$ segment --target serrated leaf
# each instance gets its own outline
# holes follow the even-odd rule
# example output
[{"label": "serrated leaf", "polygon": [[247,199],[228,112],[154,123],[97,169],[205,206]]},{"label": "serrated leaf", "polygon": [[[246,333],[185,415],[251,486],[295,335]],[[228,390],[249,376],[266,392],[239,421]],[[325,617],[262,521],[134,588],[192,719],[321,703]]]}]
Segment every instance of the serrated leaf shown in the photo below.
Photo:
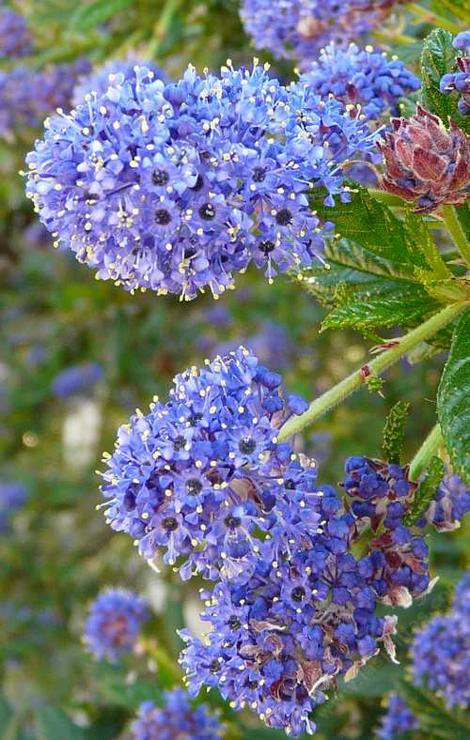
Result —
[{"label": "serrated leaf", "polygon": [[405,425],[409,414],[410,403],[405,401],[400,400],[393,406],[388,414],[384,427],[382,447],[385,459],[390,463],[396,464],[400,464],[403,450]]},{"label": "serrated leaf", "polygon": [[455,328],[449,357],[442,374],[438,392],[438,414],[444,439],[449,453],[454,470],[470,485],[470,309],[467,309],[458,322]]},{"label": "serrated leaf", "polygon": [[416,489],[411,507],[409,511],[404,518],[404,522],[406,526],[412,526],[427,511],[436,493],[436,491],[443,478],[445,470],[444,464],[441,459],[436,456],[432,458],[425,476]]},{"label": "serrated leaf", "polygon": [[373,294],[363,292],[352,301],[336,308],[322,321],[322,329],[336,329],[350,327],[361,330],[379,327],[388,327],[400,325],[413,325],[438,308],[439,304],[429,296],[421,286],[410,284],[399,288],[394,284],[388,284],[384,281],[380,289]]},{"label": "serrated leaf", "polygon": [[134,4],[134,0],[93,0],[95,1],[85,5],[81,4],[73,14],[70,20],[71,29],[85,31],[97,26],[108,20],[121,11]]},{"label": "serrated leaf", "polygon": [[443,75],[455,71],[457,65],[456,61],[458,54],[456,49],[452,46],[453,36],[449,31],[437,28],[424,40],[421,58],[421,77],[423,82],[421,94],[421,99],[425,108],[440,117],[447,126],[450,118],[457,122],[465,131],[470,132],[470,124],[466,117],[460,115],[458,108],[459,93],[444,94],[440,90],[440,82]]}]

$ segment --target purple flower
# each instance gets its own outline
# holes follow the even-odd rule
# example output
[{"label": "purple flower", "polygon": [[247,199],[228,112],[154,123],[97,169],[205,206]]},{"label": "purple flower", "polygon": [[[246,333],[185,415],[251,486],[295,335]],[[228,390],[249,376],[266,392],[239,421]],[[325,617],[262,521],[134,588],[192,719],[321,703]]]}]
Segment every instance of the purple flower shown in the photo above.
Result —
[{"label": "purple flower", "polygon": [[8,529],[11,517],[14,513],[24,505],[28,497],[27,489],[20,483],[0,481],[0,533],[5,533]]},{"label": "purple flower", "polygon": [[27,191],[47,228],[74,251],[78,260],[97,270],[97,278],[111,279],[128,290],[149,289],[190,299],[207,286],[216,297],[232,285],[236,273],[245,271],[252,260],[271,279],[276,273],[308,265],[323,251],[324,239],[332,224],[321,225],[309,206],[307,191],[320,185],[328,189],[327,203],[332,204],[336,194],[343,200],[350,198],[344,184],[343,166],[351,157],[371,150],[376,144],[365,123],[336,100],[323,101],[301,82],[285,87],[269,77],[265,69],[255,65],[252,70],[223,67],[219,77],[209,73],[201,78],[191,66],[178,83],[166,83],[141,66],[130,79],[121,76],[100,96],[92,95],[68,116],[55,116],[48,121],[44,138],[28,156],[29,173]]},{"label": "purple flower", "polygon": [[468,679],[470,668],[470,625],[466,605],[468,601],[468,578],[466,577],[458,587],[453,608],[448,615],[435,617],[416,633],[411,648],[412,670],[413,682],[434,692],[444,700],[448,708],[470,706],[470,685]]},{"label": "purple flower", "polygon": [[11,58],[25,56],[31,53],[32,49],[32,40],[26,25],[24,17],[18,13],[7,7],[4,7],[2,2],[0,8],[0,57]]},{"label": "purple flower", "polygon": [[134,593],[121,589],[107,589],[99,594],[91,605],[85,625],[83,638],[88,650],[98,659],[107,659],[114,662],[132,651],[136,643],[142,625],[150,616],[149,609],[146,601]]},{"label": "purple flower", "polygon": [[141,62],[135,59],[113,59],[108,62],[93,72],[82,76],[75,87],[73,93],[72,104],[76,106],[83,102],[86,95],[96,96],[99,97],[107,92],[108,87],[117,85],[121,85],[126,81],[136,81],[136,67],[143,66],[154,74],[157,79],[165,79],[164,73],[151,61]]},{"label": "purple flower", "polygon": [[402,735],[419,729],[419,723],[412,713],[403,699],[395,693],[391,693],[388,698],[387,712],[381,721],[381,725],[377,733],[377,737],[381,740],[394,740]]},{"label": "purple flower", "polygon": [[452,531],[460,526],[460,521],[466,513],[470,512],[470,492],[464,482],[456,475],[446,475],[437,490],[434,498],[424,516],[424,520],[419,524],[431,524],[439,531]]},{"label": "purple flower", "polygon": [[389,58],[386,53],[374,49],[370,46],[360,48],[352,42],[346,49],[332,43],[321,51],[319,58],[311,64],[302,78],[315,92],[323,97],[331,95],[345,104],[360,105],[365,116],[373,122],[385,115],[399,115],[399,101],[408,94],[419,89],[421,85],[420,80],[406,68],[404,64],[394,57]]},{"label": "purple flower", "polygon": [[54,379],[51,386],[52,393],[58,398],[64,399],[74,395],[86,392],[90,392],[95,385],[100,382],[103,376],[103,370],[101,366],[96,363],[90,362],[68,368],[60,372]]},{"label": "purple flower", "polygon": [[248,576],[262,550],[270,551],[288,536],[295,538],[295,521],[292,517],[293,500],[303,501],[302,516],[314,528],[320,518],[307,505],[311,500],[311,486],[316,474],[314,467],[299,465],[288,445],[276,444],[276,431],[290,413],[280,389],[281,377],[260,365],[256,357],[242,347],[224,358],[218,357],[201,369],[193,367],[175,378],[169,401],[163,403],[155,399],[147,416],[139,412],[119,432],[114,454],[105,458],[108,468],[104,474],[103,494],[107,502],[106,519],[113,529],[130,533],[144,558],[151,559],[160,551],[166,563],[177,564],[184,579],[197,571],[210,578]]},{"label": "purple flower", "polygon": [[141,704],[137,717],[131,725],[131,733],[134,740],[175,740],[175,738],[186,738],[193,740],[216,740],[223,735],[223,727],[216,712],[210,710],[204,703],[193,708],[187,692],[178,688],[163,693],[164,706],[161,708],[157,707],[150,701]]}]

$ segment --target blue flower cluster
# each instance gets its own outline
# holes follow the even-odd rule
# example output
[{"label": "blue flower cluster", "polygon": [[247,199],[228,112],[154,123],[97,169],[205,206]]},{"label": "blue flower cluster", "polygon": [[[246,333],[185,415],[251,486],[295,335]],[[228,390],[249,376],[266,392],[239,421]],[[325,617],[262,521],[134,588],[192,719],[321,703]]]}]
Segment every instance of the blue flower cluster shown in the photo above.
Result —
[{"label": "blue flower cluster", "polygon": [[255,64],[252,69],[222,68],[220,77],[209,73],[200,77],[191,65],[178,83],[166,83],[146,68],[136,68],[133,78],[120,77],[100,96],[91,94],[68,115],[53,116],[48,122],[45,136],[28,156],[29,172],[27,190],[44,224],[58,240],[70,246],[80,261],[97,270],[97,278],[111,279],[129,290],[144,289],[175,293],[188,300],[208,286],[215,297],[233,285],[234,274],[245,271],[251,262],[265,269],[270,280],[277,272],[309,265],[321,252],[330,223],[322,225],[309,206],[307,191],[321,185],[329,192],[325,203],[332,204],[336,194],[343,200],[350,198],[344,183],[343,163],[374,149],[376,139],[360,116],[333,99],[323,100],[301,81],[286,87],[268,76],[266,69]]},{"label": "blue flower cluster", "polygon": [[361,49],[354,42],[345,48],[332,43],[321,51],[319,58],[313,62],[302,77],[313,89],[318,94],[323,97],[331,95],[346,104],[360,105],[362,111],[368,120],[375,121],[385,114],[389,115],[399,115],[399,101],[410,93],[419,89],[422,82],[395,57],[389,58],[386,53],[376,50],[371,45]]},{"label": "blue flower cluster", "polygon": [[35,72],[24,66],[17,66],[8,71],[0,71],[0,138],[11,139],[16,135],[21,135],[24,129],[36,128],[41,125],[45,117],[55,110],[69,107],[73,88],[78,78],[89,70],[89,63],[82,59],[75,62],[54,65],[50,65],[42,70]]},{"label": "blue flower cluster", "polygon": [[[230,577],[253,570],[260,553],[267,557],[274,554],[276,547],[296,541],[295,526],[299,515],[314,532],[319,522],[311,483],[315,476],[315,468],[302,469],[287,445],[276,444],[276,431],[287,416],[304,410],[307,406],[301,399],[281,393],[281,376],[267,370],[243,347],[224,358],[218,357],[201,369],[194,367],[177,376],[168,402],[162,403],[156,397],[146,417],[139,411],[119,432],[114,454],[105,458],[109,469],[104,474],[103,496],[107,499],[106,519],[113,528],[131,534],[144,558],[151,559],[161,552],[165,563],[176,564],[184,580],[197,571],[210,578],[217,578],[221,574]],[[278,471],[285,463],[288,471],[283,475]],[[299,488],[293,496],[292,489],[298,484]]]},{"label": "blue flower cluster", "polygon": [[457,72],[445,74],[441,79],[440,86],[441,92],[446,93],[457,91],[461,95],[458,106],[459,111],[463,116],[470,115],[470,31],[464,31],[456,36],[452,46],[464,54],[457,59],[458,68]]},{"label": "blue flower cluster", "polygon": [[99,364],[90,362],[68,368],[62,371],[54,378],[51,388],[53,394],[58,398],[64,399],[90,390],[103,378],[103,369]]},{"label": "blue flower cluster", "polygon": [[381,740],[394,740],[402,735],[419,729],[419,723],[412,713],[403,699],[395,693],[391,693],[388,698],[387,712],[382,719],[381,725],[377,733],[377,737]]},{"label": "blue flower cluster", "polygon": [[192,740],[216,740],[223,735],[223,727],[216,713],[212,711],[204,704],[192,707],[187,692],[178,688],[163,693],[164,706],[160,708],[155,706],[152,701],[145,702],[140,706],[138,714],[131,726],[131,734],[134,740],[174,740],[178,738]]},{"label": "blue flower cluster", "polygon": [[447,615],[435,617],[422,629],[417,632],[411,647],[412,669],[413,681],[418,685],[424,686],[441,697],[449,708],[457,706],[465,708],[470,707],[470,683],[468,679],[470,671],[470,623],[469,619],[470,593],[470,582],[467,574],[458,586],[452,609]]},{"label": "blue flower cluster", "polygon": [[10,8],[4,6],[3,0],[0,4],[0,58],[5,57],[6,59],[28,55],[32,50],[32,40],[26,25],[24,17]]},{"label": "blue flower cluster", "polygon": [[24,505],[28,497],[28,493],[26,488],[22,484],[13,482],[0,481],[0,533],[4,533],[8,530],[11,518],[14,513]]},{"label": "blue flower cluster", "polygon": [[389,0],[374,2],[367,0],[344,0],[340,3],[335,0],[243,0],[240,13],[246,31],[258,48],[267,49],[277,58],[295,58],[303,68],[316,58],[322,49],[332,41],[344,45],[353,39],[357,40],[366,39],[370,30],[379,25],[397,0]]},{"label": "blue flower cluster", "polygon": [[98,659],[107,659],[113,663],[132,651],[136,643],[142,625],[150,616],[148,604],[144,599],[132,592],[121,589],[107,589],[100,593],[92,604],[85,624],[83,639],[89,651]]},{"label": "blue flower cluster", "polygon": [[470,511],[470,491],[464,482],[455,474],[450,474],[445,476],[437,490],[434,498],[425,514],[423,519],[419,523],[424,527],[424,523],[431,524],[439,531],[452,531],[460,526],[460,522],[464,515]]},{"label": "blue flower cluster", "polygon": [[102,66],[92,73],[82,76],[78,81],[73,91],[72,104],[75,106],[83,103],[86,95],[99,96],[105,94],[109,86],[116,85],[122,85],[124,81],[132,80],[135,85],[136,77],[135,66],[143,66],[154,74],[157,79],[165,79],[164,73],[151,61],[140,62],[135,59],[127,59],[125,60],[113,59]]}]

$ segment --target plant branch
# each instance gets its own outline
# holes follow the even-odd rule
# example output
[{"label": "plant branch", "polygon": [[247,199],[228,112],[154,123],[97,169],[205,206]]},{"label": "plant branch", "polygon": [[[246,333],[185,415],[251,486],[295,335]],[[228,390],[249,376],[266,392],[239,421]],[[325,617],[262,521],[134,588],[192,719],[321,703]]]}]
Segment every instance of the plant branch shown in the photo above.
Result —
[{"label": "plant branch", "polygon": [[428,466],[431,460],[436,453],[443,442],[442,432],[439,424],[436,424],[428,435],[412,460],[410,464],[409,478],[413,481],[416,481]]},{"label": "plant branch", "polygon": [[311,403],[309,407],[302,415],[290,417],[280,430],[278,436],[278,441],[282,442],[292,435],[301,431],[344,400],[362,385],[372,376],[377,375],[391,366],[399,360],[417,345],[431,337],[453,320],[468,304],[464,302],[459,302],[447,306],[420,325],[405,335],[390,342],[390,346],[370,362],[355,371]]},{"label": "plant branch", "polygon": [[450,205],[444,205],[441,209],[442,218],[447,228],[450,233],[455,244],[467,265],[470,267],[470,244],[468,241],[458,218],[455,207]]}]

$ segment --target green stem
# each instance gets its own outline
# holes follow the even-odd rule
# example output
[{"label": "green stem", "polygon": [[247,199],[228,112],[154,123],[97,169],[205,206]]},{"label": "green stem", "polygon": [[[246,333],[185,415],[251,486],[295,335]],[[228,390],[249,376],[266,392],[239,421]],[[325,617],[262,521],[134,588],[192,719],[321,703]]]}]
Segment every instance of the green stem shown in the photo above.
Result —
[{"label": "green stem", "polygon": [[428,466],[431,460],[443,442],[442,432],[439,424],[436,424],[426,438],[414,457],[410,464],[409,478],[413,481],[417,481],[421,474]]},{"label": "green stem", "polygon": [[459,25],[435,13],[435,12],[423,7],[416,3],[407,3],[406,8],[417,17],[421,19],[424,22],[438,26],[447,30],[454,34],[459,33],[460,30]]},{"label": "green stem", "polygon": [[447,228],[450,233],[455,244],[467,265],[470,267],[470,244],[468,241],[458,218],[455,207],[450,205],[444,205],[441,209],[442,218]]},{"label": "green stem", "polygon": [[371,361],[351,374],[311,403],[309,407],[303,414],[291,417],[280,430],[278,436],[278,441],[283,441],[302,430],[345,399],[366,382],[368,377],[377,375],[391,366],[399,360],[413,348],[422,342],[427,340],[453,320],[468,304],[464,302],[458,302],[447,306],[420,325],[405,335],[394,340],[392,346],[385,350]]}]

